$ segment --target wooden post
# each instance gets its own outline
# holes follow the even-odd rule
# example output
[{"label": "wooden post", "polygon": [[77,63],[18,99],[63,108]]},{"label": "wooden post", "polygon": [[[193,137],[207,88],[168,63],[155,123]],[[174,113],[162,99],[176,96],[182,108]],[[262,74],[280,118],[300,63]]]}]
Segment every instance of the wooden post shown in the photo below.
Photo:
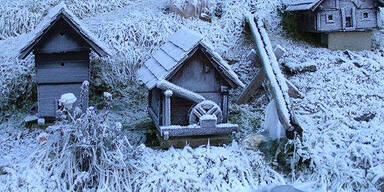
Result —
[{"label": "wooden post", "polygon": [[164,108],[163,125],[166,126],[170,126],[171,124],[171,100],[170,98],[172,97],[173,93],[171,90],[166,90],[164,93],[165,98],[164,103]]},{"label": "wooden post", "polygon": [[227,123],[228,119],[228,87],[226,86],[221,86],[221,92],[223,97],[222,104],[223,104],[222,106],[223,110],[222,108],[223,116],[223,123]]}]

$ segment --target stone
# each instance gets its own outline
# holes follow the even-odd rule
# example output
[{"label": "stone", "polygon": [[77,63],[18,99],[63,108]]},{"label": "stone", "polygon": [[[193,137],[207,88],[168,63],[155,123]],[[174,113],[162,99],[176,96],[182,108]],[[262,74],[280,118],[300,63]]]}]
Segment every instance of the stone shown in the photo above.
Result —
[{"label": "stone", "polygon": [[376,114],[367,113],[369,114],[365,114],[359,117],[354,118],[355,120],[360,122],[363,121],[368,122],[372,120],[372,119],[376,117]]},{"label": "stone", "polygon": [[321,34],[321,43],[327,47],[332,50],[348,50],[357,51],[366,50],[370,50],[372,46],[372,35],[373,35],[372,31],[367,31],[369,32],[333,32],[325,34]]},{"label": "stone", "polygon": [[28,115],[24,118],[24,122],[27,123],[32,123],[37,122],[38,118],[36,115]]},{"label": "stone", "polygon": [[0,166],[0,175],[6,175],[8,173],[3,169],[5,168]]},{"label": "stone", "polygon": [[275,187],[270,191],[273,192],[304,192],[302,191],[297,189],[291,186],[287,185],[282,185],[280,186]]},{"label": "stone", "polygon": [[30,128],[35,124],[37,123],[38,117],[35,115],[28,115],[24,118],[24,122],[26,127]]},{"label": "stone", "polygon": [[267,141],[267,138],[263,135],[252,135],[248,136],[245,140],[244,138],[243,145],[244,145],[246,149],[254,149],[252,150],[258,149],[261,144]]},{"label": "stone", "polygon": [[45,123],[45,119],[43,118],[39,118],[38,120],[38,124],[39,126],[43,126]]},{"label": "stone", "polygon": [[292,74],[296,74],[308,72],[316,72],[317,70],[317,68],[315,64],[310,62],[304,62],[300,63],[292,62],[288,62],[286,63],[282,63],[282,65],[287,73]]}]

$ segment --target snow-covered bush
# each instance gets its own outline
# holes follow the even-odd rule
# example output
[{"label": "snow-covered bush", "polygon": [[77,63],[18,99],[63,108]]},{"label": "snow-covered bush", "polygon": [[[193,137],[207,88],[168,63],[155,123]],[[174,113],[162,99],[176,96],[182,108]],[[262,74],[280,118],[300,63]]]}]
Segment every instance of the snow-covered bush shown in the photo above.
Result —
[{"label": "snow-covered bush", "polygon": [[11,108],[14,106],[23,106],[22,104],[30,100],[34,92],[33,88],[35,83],[34,78],[33,71],[34,73],[32,62],[33,58],[29,57],[25,60],[18,60],[14,58],[0,57],[0,111]]},{"label": "snow-covered bush", "polygon": [[[0,6],[0,40],[26,33],[31,31],[39,22],[42,18],[47,12],[49,8],[58,4],[61,0],[22,0],[16,1],[0,0],[1,5]],[[82,18],[91,16],[97,13],[102,13],[111,11],[115,9],[123,7],[131,3],[136,0],[89,0],[85,1],[71,0],[63,0],[67,5],[78,17]]]},{"label": "snow-covered bush", "polygon": [[272,183],[284,183],[283,177],[268,166],[270,165],[264,163],[263,157],[259,152],[247,151],[235,143],[227,147],[201,147],[194,149],[187,147],[181,150],[177,149],[171,149],[167,151],[159,151],[148,148],[142,149],[139,157],[135,159],[132,165],[135,169],[135,173],[132,182],[134,191],[249,191],[257,188],[261,185]]},{"label": "snow-covered bush", "polygon": [[128,142],[121,132],[121,126],[114,122],[108,120],[106,113],[99,114],[91,107],[79,118],[68,122],[60,122],[55,125],[48,127],[47,131],[46,140],[32,155],[30,165],[35,168],[39,168],[49,172],[50,178],[39,178],[53,183],[56,189],[62,190],[79,191],[87,189],[100,189],[98,190],[108,189],[118,191],[130,191],[130,167],[128,163],[128,157],[131,153],[131,149]]}]

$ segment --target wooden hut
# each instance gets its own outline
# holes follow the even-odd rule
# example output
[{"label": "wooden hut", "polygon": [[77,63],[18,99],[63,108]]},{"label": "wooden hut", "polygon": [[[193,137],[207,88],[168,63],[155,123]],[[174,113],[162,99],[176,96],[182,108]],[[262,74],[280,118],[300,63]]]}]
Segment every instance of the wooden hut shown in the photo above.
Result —
[{"label": "wooden hut", "polygon": [[379,3],[375,0],[297,0],[287,5],[286,12],[292,12],[296,15],[297,23],[300,27],[300,29],[306,32],[321,33],[321,42],[326,45],[331,49],[352,49],[356,50],[363,49],[369,49],[371,46],[371,31],[378,27],[377,16]]},{"label": "wooden hut", "polygon": [[145,84],[149,90],[149,104],[148,111],[156,126],[164,140],[168,140],[171,137],[183,137],[215,135],[227,135],[237,131],[238,125],[228,123],[228,100],[230,88],[243,87],[244,85],[230,67],[212,48],[202,41],[202,35],[186,29],[182,29],[174,34],[165,44],[160,47],[138,72],[138,76]]},{"label": "wooden hut", "polygon": [[[21,49],[19,58],[24,59],[33,51],[35,58],[36,75],[38,99],[38,117],[42,118],[55,119],[58,106],[58,100],[60,96],[66,93],[73,93],[78,99],[80,96],[81,86],[84,81],[89,81],[90,77],[89,66],[90,61],[89,57],[91,49],[96,52],[99,56],[108,56],[109,52],[102,43],[97,40],[76,17],[72,12],[68,10],[64,3],[63,2],[51,9],[41,23],[37,26],[35,30],[31,32],[25,46]],[[88,95],[85,99],[88,106]]]}]

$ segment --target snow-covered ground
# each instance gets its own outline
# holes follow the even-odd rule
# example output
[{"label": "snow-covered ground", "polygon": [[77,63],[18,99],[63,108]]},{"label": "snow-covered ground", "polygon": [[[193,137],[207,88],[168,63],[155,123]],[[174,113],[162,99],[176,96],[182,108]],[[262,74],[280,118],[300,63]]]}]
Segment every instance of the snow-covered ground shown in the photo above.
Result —
[{"label": "snow-covered ground", "polygon": [[[113,147],[108,155],[115,154],[116,162],[105,167],[116,172],[111,179],[96,187],[100,190],[118,190],[118,186],[107,186],[123,176],[132,191],[164,190],[169,191],[248,191],[257,190],[272,184],[291,184],[303,190],[312,191],[382,191],[384,187],[384,69],[383,32],[375,32],[376,49],[368,51],[332,51],[290,38],[282,28],[280,15],[277,10],[281,5],[282,1],[258,0],[213,0],[213,10],[222,10],[222,15],[213,17],[211,23],[194,18],[186,19],[166,10],[167,0],[94,0],[88,1],[66,0],[68,7],[105,43],[117,53],[113,58],[103,59],[93,56],[91,87],[112,93],[115,98],[108,115],[109,121],[122,123],[123,131],[115,133],[125,135],[133,146],[129,148],[129,153],[121,155]],[[289,142],[273,154],[260,149],[246,150],[243,145],[244,139],[263,131],[264,111],[269,101],[267,93],[246,105],[231,104],[230,120],[240,124],[240,132],[237,136],[238,142],[226,147],[208,147],[161,150],[152,149],[139,144],[146,139],[132,130],[148,121],[145,110],[146,104],[146,89],[135,80],[135,70],[174,32],[183,26],[200,32],[206,37],[205,41],[211,44],[232,66],[242,80],[248,84],[258,68],[246,58],[250,50],[255,47],[245,23],[245,11],[254,11],[265,16],[266,27],[273,45],[281,44],[288,52],[278,61],[287,65],[316,64],[317,71],[287,75],[288,79],[304,93],[304,99],[292,99],[294,110],[304,130],[303,139]],[[51,159],[45,158],[36,163],[30,155],[43,154],[51,149],[41,140],[46,130],[24,128],[22,122],[34,100],[34,82],[33,55],[22,61],[15,58],[18,50],[25,44],[26,34],[33,29],[52,6],[57,4],[59,0],[44,0],[40,1],[26,0],[14,1],[0,0],[0,172],[0,191],[35,191],[59,189],[63,181],[51,174],[61,168],[54,167],[50,168],[44,167]],[[81,183],[88,180],[90,175],[77,173],[76,182]],[[104,104],[97,96],[90,101],[96,106]],[[235,100],[241,90],[234,90],[231,100]],[[277,156],[287,160],[286,165],[280,165]],[[80,124],[57,125],[74,128]],[[47,133],[47,139],[54,138],[55,134]],[[127,157],[122,161],[117,161],[118,157]],[[131,132],[139,136],[130,138]],[[125,167],[117,167],[124,163]],[[289,169],[283,169],[288,164]]]}]

